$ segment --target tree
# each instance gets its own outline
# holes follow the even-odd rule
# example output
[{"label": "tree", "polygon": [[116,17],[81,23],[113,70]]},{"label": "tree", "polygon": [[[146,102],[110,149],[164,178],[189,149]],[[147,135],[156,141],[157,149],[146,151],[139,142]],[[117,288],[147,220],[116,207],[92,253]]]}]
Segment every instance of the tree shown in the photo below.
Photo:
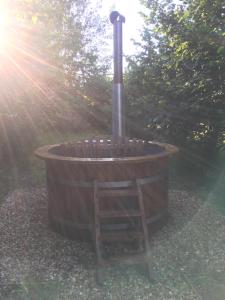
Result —
[{"label": "tree", "polygon": [[143,32],[142,51],[129,65],[130,73],[127,74],[130,114],[132,118],[142,119],[141,128],[147,136],[158,138],[172,142],[189,151],[194,149],[199,152],[199,155],[205,157],[205,162],[213,159],[217,153],[218,147],[224,143],[225,95],[225,21],[224,17],[225,13],[224,0],[200,0],[180,1],[178,5],[170,1],[152,1],[142,1],[149,13],[144,15],[145,21],[145,27]]},{"label": "tree", "polygon": [[[1,72],[1,89],[0,101],[1,105],[0,118],[0,131],[4,136],[2,144],[8,144],[7,148],[14,148],[14,144],[25,136],[24,130],[29,128],[29,138],[36,135],[40,128],[47,130],[67,130],[77,128],[86,128],[90,114],[94,112],[89,108],[93,107],[87,99],[92,97],[86,97],[86,88],[95,78],[102,77],[107,70],[107,64],[101,50],[106,34],[106,23],[99,16],[96,10],[94,14],[88,0],[18,0],[5,2],[5,9],[8,13],[8,17],[10,21],[7,25],[7,44],[4,49],[0,47]],[[95,97],[90,102],[98,102],[98,88],[96,87]],[[101,86],[99,90],[100,99],[103,90]],[[21,142],[22,147],[29,143]],[[9,142],[4,142],[10,135]],[[22,122],[24,126],[16,126]]]}]

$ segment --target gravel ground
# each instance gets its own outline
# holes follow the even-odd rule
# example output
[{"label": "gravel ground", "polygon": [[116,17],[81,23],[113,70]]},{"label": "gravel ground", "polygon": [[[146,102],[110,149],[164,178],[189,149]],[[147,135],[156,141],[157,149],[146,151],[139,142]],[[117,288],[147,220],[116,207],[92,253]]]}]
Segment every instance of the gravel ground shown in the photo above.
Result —
[{"label": "gravel ground", "polygon": [[170,218],[168,224],[151,238],[152,274],[152,279],[149,283],[148,278],[141,273],[141,268],[117,266],[105,272],[105,281],[102,287],[97,287],[94,278],[95,270],[95,256],[89,244],[66,239],[48,229],[46,193],[45,189],[21,189],[13,192],[6,198],[0,210],[0,299],[61,299],[99,299],[158,299],[182,299],[225,300],[225,218],[212,208],[207,202],[203,202],[187,192],[174,190],[170,192]]}]

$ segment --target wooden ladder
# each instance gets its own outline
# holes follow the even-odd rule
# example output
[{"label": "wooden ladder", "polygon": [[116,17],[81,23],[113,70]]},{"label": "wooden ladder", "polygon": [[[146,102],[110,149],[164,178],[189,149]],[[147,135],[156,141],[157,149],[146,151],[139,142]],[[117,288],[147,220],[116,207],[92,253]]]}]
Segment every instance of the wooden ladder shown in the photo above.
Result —
[{"label": "wooden ladder", "polygon": [[[96,279],[99,284],[101,284],[103,280],[102,275],[102,270],[105,266],[114,264],[120,262],[120,263],[131,264],[141,263],[147,266],[149,278],[150,276],[150,256],[149,237],[144,206],[142,189],[141,187],[140,180],[136,179],[133,187],[129,188],[115,188],[115,184],[111,189],[108,184],[107,187],[102,187],[102,182],[94,181],[94,215],[95,219],[94,234],[94,238],[97,261],[96,275]],[[104,241],[110,242],[119,241],[129,241],[131,237],[132,238],[136,238],[144,240],[144,253],[133,255],[129,257],[105,259],[104,260],[102,251],[103,249],[102,245]],[[102,220],[112,219],[116,218],[137,218],[141,224],[140,229],[130,232],[117,230],[112,232],[113,231],[102,231]],[[128,196],[135,197],[138,203],[137,202],[138,209],[114,210],[113,211],[103,210],[100,209],[100,203],[104,198],[109,197],[130,197]]]}]

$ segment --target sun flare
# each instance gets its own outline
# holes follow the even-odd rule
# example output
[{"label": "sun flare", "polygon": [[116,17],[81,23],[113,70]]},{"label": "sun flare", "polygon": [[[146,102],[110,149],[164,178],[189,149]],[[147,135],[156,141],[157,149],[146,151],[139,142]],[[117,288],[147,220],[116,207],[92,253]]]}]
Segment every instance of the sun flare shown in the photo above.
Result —
[{"label": "sun flare", "polygon": [[9,40],[9,28],[8,30],[9,22],[9,16],[6,10],[5,10],[0,7],[0,50],[2,50],[6,48]]}]

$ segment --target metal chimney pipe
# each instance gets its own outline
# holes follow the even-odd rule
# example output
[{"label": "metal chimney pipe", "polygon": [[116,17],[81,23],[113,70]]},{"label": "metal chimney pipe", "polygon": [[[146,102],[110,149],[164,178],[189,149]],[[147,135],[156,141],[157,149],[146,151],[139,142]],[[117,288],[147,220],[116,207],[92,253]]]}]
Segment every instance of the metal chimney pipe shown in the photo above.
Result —
[{"label": "metal chimney pipe", "polygon": [[114,61],[114,77],[113,84],[112,107],[112,134],[115,139],[121,138],[125,137],[125,125],[124,114],[123,91],[123,53],[122,46],[123,48],[122,37],[122,23],[125,23],[125,17],[121,15],[116,11],[112,11],[110,15],[110,20],[113,25],[114,47],[113,53]]}]

